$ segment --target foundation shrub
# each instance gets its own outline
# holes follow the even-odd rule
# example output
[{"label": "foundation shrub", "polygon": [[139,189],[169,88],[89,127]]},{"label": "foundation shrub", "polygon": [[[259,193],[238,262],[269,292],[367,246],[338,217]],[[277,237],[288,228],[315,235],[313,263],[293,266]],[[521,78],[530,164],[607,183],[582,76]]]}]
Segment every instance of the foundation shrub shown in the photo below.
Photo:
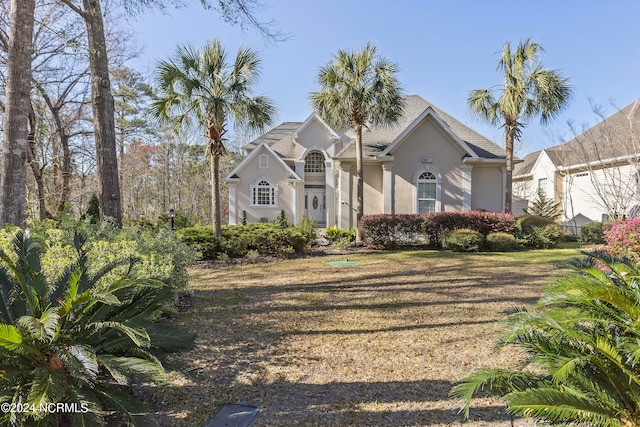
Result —
[{"label": "foundation shrub", "polygon": [[480,232],[469,229],[459,229],[446,232],[442,241],[442,248],[458,252],[477,252],[483,245],[484,236]]},{"label": "foundation shrub", "polygon": [[356,233],[354,229],[347,230],[334,226],[327,229],[324,236],[329,242],[334,243],[350,243],[356,241]]},{"label": "foundation shrub", "polygon": [[383,214],[381,215],[367,215],[363,216],[360,222],[361,237],[364,243],[371,246],[378,246],[388,249],[409,246],[420,245],[425,243],[423,231],[424,216],[415,214],[397,214],[393,215]]},{"label": "foundation shrub", "polygon": [[518,249],[520,245],[514,236],[511,234],[500,232],[491,233],[486,236],[485,243],[486,248],[490,251],[497,252],[503,252],[510,251]]},{"label": "foundation shrub", "polygon": [[487,212],[481,211],[469,211],[465,212],[438,212],[425,215],[424,220],[424,232],[430,244],[441,247],[444,234],[450,231],[460,229],[469,229],[479,232],[482,236],[486,236],[491,233],[501,232],[510,234],[514,232],[515,222],[513,216],[509,214]]},{"label": "foundation shrub", "polygon": [[564,238],[565,234],[560,225],[554,222],[552,219],[540,216],[532,215],[523,215],[516,218],[515,235],[516,239],[524,246],[529,248],[542,249],[555,248]]}]

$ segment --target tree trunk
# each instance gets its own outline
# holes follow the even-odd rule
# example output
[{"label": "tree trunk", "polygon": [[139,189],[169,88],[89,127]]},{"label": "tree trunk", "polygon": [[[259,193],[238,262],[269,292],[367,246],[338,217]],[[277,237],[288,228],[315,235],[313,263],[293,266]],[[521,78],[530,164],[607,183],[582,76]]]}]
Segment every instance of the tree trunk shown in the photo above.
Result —
[{"label": "tree trunk", "polygon": [[210,153],[211,177],[211,197],[212,219],[212,224],[214,236],[218,239],[221,235],[221,218],[220,195],[219,165],[220,156],[214,153]]},{"label": "tree trunk", "polygon": [[15,225],[22,226],[24,221],[24,212],[26,200],[26,163],[28,147],[28,121],[30,105],[31,71],[31,57],[33,46],[33,40],[35,0],[11,0],[10,9],[10,31],[7,65],[7,76],[5,94],[3,157],[2,168],[0,172],[0,223],[10,223]]},{"label": "tree trunk", "polygon": [[42,170],[36,156],[36,146],[35,141],[36,125],[35,112],[31,103],[29,105],[29,126],[28,141],[27,160],[31,168],[37,188],[38,206],[39,220],[44,220],[47,216],[43,178],[42,174]]},{"label": "tree trunk", "polygon": [[92,99],[94,131],[96,148],[96,155],[100,209],[101,218],[110,217],[114,219],[116,226],[120,227],[122,223],[121,200],[118,176],[114,114],[114,100],[110,88],[107,52],[103,21],[99,0],[83,0],[84,11],[83,15],[87,28],[92,90]]},{"label": "tree trunk", "polygon": [[512,187],[513,165],[513,157],[515,133],[516,128],[512,126],[505,126],[505,149],[506,153],[505,190],[505,200],[504,213],[512,213]]},{"label": "tree trunk", "polygon": [[359,225],[364,212],[363,197],[364,186],[363,167],[363,159],[362,136],[362,127],[361,125],[356,128],[356,164],[357,186],[357,198],[356,229],[356,238],[357,242],[360,242],[360,232]]}]

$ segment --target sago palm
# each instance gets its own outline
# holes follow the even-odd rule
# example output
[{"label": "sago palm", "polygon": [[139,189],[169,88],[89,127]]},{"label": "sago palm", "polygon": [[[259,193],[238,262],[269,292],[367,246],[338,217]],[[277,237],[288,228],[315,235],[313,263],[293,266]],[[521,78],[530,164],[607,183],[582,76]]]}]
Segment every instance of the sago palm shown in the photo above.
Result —
[{"label": "sago palm", "polygon": [[502,397],[510,413],[549,423],[607,427],[616,426],[640,426],[640,270],[631,261],[613,259],[605,254],[592,254],[581,262],[574,263],[575,273],[561,278],[549,288],[533,311],[517,311],[508,318],[510,327],[502,342],[522,346],[528,351],[528,358],[521,370],[481,369],[472,372],[451,390],[452,397],[461,399],[468,416],[472,396],[477,392],[484,390]]},{"label": "sago palm", "polygon": [[565,78],[558,71],[544,69],[540,61],[540,56],[543,50],[540,45],[528,39],[519,44],[513,52],[509,42],[503,46],[497,69],[503,74],[503,83],[497,92],[492,89],[472,90],[467,101],[471,110],[481,118],[492,124],[500,124],[504,128],[506,160],[505,211],[510,213],[512,209],[512,185],[514,142],[520,139],[527,121],[536,116],[540,116],[541,123],[545,124],[559,115],[567,106],[572,96],[572,90]]},{"label": "sago palm", "polygon": [[357,189],[357,224],[363,214],[363,193],[364,189],[362,136],[364,128],[370,126],[391,126],[401,118],[405,104],[403,96],[403,90],[397,77],[398,69],[397,65],[378,55],[376,46],[367,44],[361,51],[350,51],[340,50],[326,65],[321,68],[317,77],[319,90],[311,94],[311,104],[318,115],[330,125],[341,130],[349,127],[355,131]]},{"label": "sago palm", "polygon": [[[159,326],[154,322],[160,309],[173,294],[170,287],[151,280],[139,280],[128,275],[100,284],[101,280],[123,263],[116,262],[106,266],[94,274],[90,274],[83,239],[76,235],[77,262],[53,282],[44,275],[40,263],[42,252],[27,232],[19,231],[14,241],[12,254],[0,252],[0,377],[0,403],[11,404],[15,410],[0,412],[0,425],[105,425],[105,415],[119,412],[127,423],[143,424],[145,420],[140,414],[143,406],[124,388],[137,376],[162,384],[165,380],[164,369],[155,354],[159,351],[172,351],[190,346],[192,338],[166,325]],[[67,410],[46,410],[57,404],[67,404]]]},{"label": "sago palm", "polygon": [[214,40],[201,50],[197,50],[190,46],[179,46],[174,57],[166,61],[161,61],[157,68],[157,80],[161,93],[153,105],[153,113],[163,121],[174,126],[178,130],[203,130],[208,142],[208,153],[210,157],[211,179],[212,220],[214,235],[219,238],[221,231],[221,218],[219,168],[220,157],[226,153],[225,143],[229,122],[236,128],[256,132],[263,131],[273,123],[275,108],[271,100],[263,96],[253,96],[252,92],[259,78],[260,60],[256,52],[248,48],[241,48],[232,63],[219,40]]}]

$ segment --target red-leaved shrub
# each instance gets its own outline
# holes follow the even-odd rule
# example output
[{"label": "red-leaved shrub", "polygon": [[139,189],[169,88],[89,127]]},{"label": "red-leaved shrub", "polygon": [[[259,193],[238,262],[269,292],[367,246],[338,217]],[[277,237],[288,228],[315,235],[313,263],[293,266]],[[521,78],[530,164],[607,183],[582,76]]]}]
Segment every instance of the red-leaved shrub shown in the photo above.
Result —
[{"label": "red-leaved shrub", "polygon": [[618,221],[604,224],[604,238],[607,244],[606,251],[615,256],[622,257],[626,257],[637,263],[640,263],[640,218],[630,218],[623,221]]},{"label": "red-leaved shrub", "polygon": [[512,234],[514,230],[515,222],[513,216],[509,214],[487,212],[481,211],[467,211],[465,212],[443,212],[433,213],[425,215],[424,230],[430,244],[437,246],[441,246],[443,236],[446,232],[459,229],[468,229],[476,231],[486,237],[490,233],[502,232]]},{"label": "red-leaved shrub", "polygon": [[500,232],[512,234],[514,229],[514,218],[509,214],[496,213],[477,211],[469,211],[465,212],[440,212],[423,215],[413,214],[397,214],[393,215],[385,214],[363,216],[360,223],[362,240],[370,246],[380,246],[388,248],[429,244],[435,246],[441,246],[443,236],[446,232],[459,229],[469,229],[478,232],[486,237],[490,233]]},{"label": "red-leaved shrub", "polygon": [[381,214],[379,215],[366,215],[362,217],[359,225],[363,242],[371,246],[381,246],[388,249],[405,246],[419,245],[425,243],[423,233],[423,226],[424,216],[416,214]]}]

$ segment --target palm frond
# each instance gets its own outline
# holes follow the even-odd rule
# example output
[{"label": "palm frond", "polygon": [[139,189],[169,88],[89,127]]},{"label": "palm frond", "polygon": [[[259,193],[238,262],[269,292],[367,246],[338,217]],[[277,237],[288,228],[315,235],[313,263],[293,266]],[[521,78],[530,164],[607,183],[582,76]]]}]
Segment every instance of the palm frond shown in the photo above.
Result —
[{"label": "palm frond", "polygon": [[0,346],[9,350],[17,350],[23,342],[22,337],[18,329],[11,325],[4,324],[0,324]]},{"label": "palm frond", "polygon": [[586,422],[596,426],[620,426],[618,414],[608,408],[597,405],[589,397],[570,388],[539,387],[535,389],[525,390],[513,393],[505,397],[506,402],[510,413],[542,421],[555,423]]},{"label": "palm frond", "polygon": [[500,369],[492,369],[484,368],[472,371],[465,377],[457,382],[450,392],[450,397],[459,401],[461,410],[468,419],[472,399],[475,394],[482,391],[488,391],[492,394],[502,396],[518,391],[539,387],[546,382],[537,376],[526,372],[516,372]]}]

